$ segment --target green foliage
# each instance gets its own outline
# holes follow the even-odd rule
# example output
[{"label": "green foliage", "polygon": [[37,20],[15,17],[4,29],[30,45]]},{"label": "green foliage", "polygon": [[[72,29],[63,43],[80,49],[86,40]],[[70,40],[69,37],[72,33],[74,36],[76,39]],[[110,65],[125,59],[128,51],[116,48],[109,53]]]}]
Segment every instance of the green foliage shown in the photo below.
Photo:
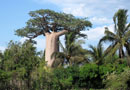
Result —
[{"label": "green foliage", "polygon": [[111,90],[129,90],[130,88],[130,69],[128,68],[127,68],[124,70],[125,71],[120,74],[110,73],[112,74],[107,75],[107,79],[104,81],[106,84],[106,88],[110,89]]},{"label": "green foliage", "polygon": [[54,82],[53,83],[54,89],[62,90],[66,90],[67,88],[71,88],[72,86],[72,81],[73,79],[70,72],[67,70],[63,68],[57,68],[59,69],[55,69],[53,72],[54,76]]},{"label": "green foliage", "polygon": [[114,33],[110,31],[106,26],[104,34],[106,35],[103,37],[102,38],[100,41],[101,42],[99,43],[104,42],[108,41],[113,43],[108,47],[107,51],[111,53],[108,54],[112,55],[116,53],[116,51],[119,51],[119,57],[122,58],[126,55],[125,54],[123,48],[124,47],[125,47],[128,54],[129,56],[130,52],[130,48],[129,50],[130,42],[129,43],[130,39],[130,30],[129,26],[130,28],[130,23],[127,23],[127,19],[128,15],[127,14],[127,10],[121,9],[119,9],[115,14],[113,18],[114,24],[115,25],[114,28]]},{"label": "green foliage", "polygon": [[52,84],[53,78],[52,80],[53,76],[52,73],[51,73],[47,71],[46,70],[44,67],[45,66],[38,66],[40,67],[36,68],[32,74],[32,81],[33,81],[32,85],[32,89],[35,90],[51,90],[52,86]]},{"label": "green foliage", "polygon": [[[115,72],[117,74],[119,74],[125,70],[123,69],[127,66],[124,64],[109,64],[105,65],[99,66],[99,70],[101,75],[105,75],[110,73]],[[103,77],[104,77],[105,76],[103,76]]]},{"label": "green foliage", "polygon": [[[6,65],[7,69],[5,69],[7,73],[6,74],[3,70],[2,73],[4,73],[0,75],[0,79],[7,83],[5,84],[1,81],[3,86],[5,85],[9,87],[11,89],[19,89],[26,90],[24,89],[31,90],[68,90],[72,89],[76,90],[83,89],[91,89],[89,88],[96,89],[101,89],[105,88],[106,85],[106,88],[108,84],[106,83],[108,75],[112,73],[119,74],[123,72],[124,72],[124,68],[126,67],[126,64],[118,64],[120,63],[102,65],[90,64],[86,64],[82,66],[74,66],[76,65],[71,66],[64,68],[66,67],[49,68],[45,67],[45,63],[46,64],[44,60],[40,60],[38,64],[36,66],[32,66],[33,69],[31,71],[28,75],[30,76],[25,76],[27,75],[27,71],[31,69],[29,68],[27,68],[30,64],[25,64],[28,65],[28,66],[23,66],[24,62],[23,62],[21,67],[20,67],[20,63],[17,63],[19,67],[18,67],[15,69],[12,68],[10,71]],[[3,89],[8,89],[5,87],[0,87]],[[25,58],[26,56],[27,55],[22,56]],[[13,84],[8,82],[13,82]],[[24,84],[20,84],[20,83],[21,82]],[[24,45],[23,43],[22,47]],[[14,51],[16,48],[14,49],[13,47]],[[36,54],[32,55],[35,56],[35,55]],[[8,73],[11,72],[11,74]],[[37,54],[36,55],[38,58]],[[36,57],[35,60],[37,59]],[[19,84],[15,84],[18,83],[19,83]],[[12,58],[14,58],[13,56]],[[12,60],[11,58],[10,60]],[[27,58],[26,60],[28,60]],[[7,59],[6,61],[8,61]],[[29,61],[27,62],[29,63]],[[34,61],[33,63],[35,63]],[[31,56],[30,57],[31,59]],[[15,67],[15,64],[14,65]],[[10,65],[9,66],[10,68]]]},{"label": "green foliage", "polygon": [[0,54],[2,55],[1,62],[2,64],[0,77],[1,81],[0,84],[1,82],[2,87],[0,87],[2,89],[6,89],[8,88],[13,89],[17,89],[26,90],[24,89],[31,90],[57,90],[78,89],[87,89],[91,88],[96,89],[100,89],[104,88],[107,84],[108,83],[104,83],[108,75],[114,72],[115,74],[119,74],[123,72],[125,67],[127,66],[125,62],[121,63],[110,64],[112,63],[101,65],[91,64],[87,64],[80,66],[74,66],[77,64],[73,64],[75,65],[65,67],[49,68],[46,67],[46,62],[42,59],[44,58],[39,56],[39,52],[36,52],[36,48],[33,45],[33,44],[27,41],[22,44],[20,43],[11,41],[8,46],[4,53]]},{"label": "green foliage", "polygon": [[87,64],[83,66],[80,68],[79,86],[83,88],[89,88],[87,89],[92,88],[93,88],[97,89],[103,87],[102,81],[99,71],[99,67],[95,64]]},{"label": "green foliage", "polygon": [[92,61],[98,65],[100,65],[104,64],[106,55],[108,54],[104,52],[106,51],[103,50],[103,47],[101,43],[100,43],[96,46],[98,47],[95,47],[91,45],[89,45],[90,50],[87,51],[87,54],[89,54]]},{"label": "green foliage", "polygon": [[34,68],[38,65],[40,61],[40,57],[37,56],[36,48],[33,45],[33,44],[28,41],[24,42],[23,44],[16,42],[11,41],[8,46],[8,47],[4,52],[3,54],[2,65],[1,69],[4,71],[8,72],[7,73],[11,72],[12,73],[10,77],[11,77],[10,81],[9,81],[10,83],[9,84],[13,86],[16,86],[15,90],[16,88],[20,88],[22,87],[18,85],[22,85],[26,88],[22,88],[24,89],[32,87],[30,85],[31,80],[30,76]]},{"label": "green foliage", "polygon": [[118,64],[113,65],[115,64],[101,65],[99,66],[95,64],[87,64],[81,67],[80,68],[79,82],[77,83],[79,83],[79,87],[86,88],[92,88],[99,89],[104,88],[105,84],[103,82],[106,78],[106,76],[107,74],[115,72],[117,74],[119,74],[125,70],[123,69],[127,66],[123,64],[120,64],[116,65]]},{"label": "green foliage", "polygon": [[119,58],[119,56],[117,54],[109,55],[110,51],[106,57],[105,56],[104,64],[112,64],[116,62]]},{"label": "green foliage", "polygon": [[[127,10],[121,9],[114,15],[113,19],[115,26],[115,31],[114,33],[110,31],[106,27],[105,35],[100,41],[97,47],[90,45],[91,50],[88,51],[82,48],[81,43],[83,42],[76,40],[80,37],[84,37],[85,35],[80,33],[79,31],[84,30],[89,26],[91,26],[91,23],[85,19],[77,18],[69,14],[62,13],[58,13],[51,10],[46,10],[40,9],[42,10],[32,11],[30,13],[31,19],[27,21],[27,25],[23,28],[16,31],[17,36],[27,36],[30,40],[26,41],[22,44],[17,42],[10,41],[7,48],[4,52],[0,52],[0,90],[88,90],[103,89],[108,90],[106,89],[115,90],[130,90],[130,55],[130,34],[129,30],[130,24],[127,24]],[[50,68],[46,67],[45,57],[45,53],[37,52],[34,46],[34,41],[31,40],[33,38],[46,33],[57,32],[62,31],[60,30],[66,29],[70,31],[76,31],[74,32],[70,32],[65,35],[65,47],[61,44],[63,50],[57,54],[58,60],[64,64],[66,59],[68,64],[62,66]],[[113,42],[104,52],[101,42],[108,41]],[[97,63],[93,63],[83,64],[87,62],[86,55],[91,55],[91,58]],[[127,54],[123,51],[123,47],[126,47]],[[116,53],[117,50],[119,50],[119,57]],[[128,57],[123,57],[126,55]],[[57,62],[54,63],[58,64]]]},{"label": "green foliage", "polygon": [[5,89],[10,87],[9,82],[9,81],[11,78],[11,73],[10,72],[6,72],[2,70],[0,70],[0,89]]},{"label": "green foliage", "polygon": [[61,48],[61,52],[54,52],[52,55],[52,57],[56,57],[55,66],[62,65],[62,66],[67,64],[71,65],[85,63],[87,62],[87,60],[85,56],[86,54],[86,50],[81,47],[81,43],[82,44],[85,42],[82,40],[76,40],[79,38],[84,37],[84,39],[86,35],[84,34],[79,33],[81,32],[67,32],[69,33],[65,34],[65,48],[62,44],[62,43],[59,42]]},{"label": "green foliage", "polygon": [[84,18],[83,19],[81,18],[76,18],[72,15],[71,14],[59,13],[51,10],[45,9],[39,9],[41,10],[32,11],[28,14],[31,16],[31,19],[28,20],[26,24],[28,24],[25,27],[20,29],[16,30],[16,35],[24,37],[24,36],[30,38],[34,38],[40,35],[45,35],[45,33],[49,33],[53,31],[54,32],[58,32],[62,30],[77,31],[81,31],[86,29],[86,27],[91,27],[91,23]]},{"label": "green foliage", "polygon": [[4,55],[5,58],[3,59],[5,64],[5,66],[3,66],[4,70],[8,70],[6,71],[12,70],[16,70],[16,69],[24,67],[26,70],[30,71],[34,68],[33,67],[37,65],[39,61],[38,58],[40,57],[36,56],[37,52],[36,54],[36,48],[30,43],[28,41],[23,44],[17,43],[17,42],[15,43],[11,41],[9,44],[8,49],[5,50]]}]

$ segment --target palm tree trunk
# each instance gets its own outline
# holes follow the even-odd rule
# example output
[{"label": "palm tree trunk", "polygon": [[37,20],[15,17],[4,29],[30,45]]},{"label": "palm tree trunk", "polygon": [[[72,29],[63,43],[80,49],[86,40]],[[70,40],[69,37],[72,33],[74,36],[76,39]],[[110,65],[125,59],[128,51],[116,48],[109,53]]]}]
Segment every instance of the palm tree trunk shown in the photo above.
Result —
[{"label": "palm tree trunk", "polygon": [[125,44],[125,47],[128,54],[130,57],[130,45],[127,41],[127,44]]},{"label": "palm tree trunk", "polygon": [[119,58],[123,58],[124,56],[124,52],[122,46],[119,50]]}]

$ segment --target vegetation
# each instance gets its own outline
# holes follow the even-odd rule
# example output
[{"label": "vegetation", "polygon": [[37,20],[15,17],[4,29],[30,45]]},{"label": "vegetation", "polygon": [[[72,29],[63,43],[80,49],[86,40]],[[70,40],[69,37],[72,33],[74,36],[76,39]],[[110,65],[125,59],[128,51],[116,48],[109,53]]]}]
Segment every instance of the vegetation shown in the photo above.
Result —
[{"label": "vegetation", "polygon": [[91,27],[91,23],[87,20],[85,19],[87,18],[80,19],[82,18],[76,18],[72,15],[63,13],[58,13],[51,10],[46,10],[40,9],[42,10],[32,11],[28,14],[32,17],[32,18],[27,21],[27,25],[24,28],[16,30],[16,35],[23,37],[31,38],[29,39],[32,40],[32,39],[37,37],[41,35],[44,35],[46,38],[46,46],[45,55],[45,59],[47,62],[47,66],[52,67],[54,62],[55,62],[55,58],[50,56],[55,52],[58,52],[59,48],[58,46],[59,46],[57,42],[58,42],[60,36],[68,32],[74,31],[80,34],[80,31],[84,30],[88,27]]},{"label": "vegetation", "polygon": [[125,47],[128,54],[129,56],[130,54],[130,47],[129,49],[130,45],[130,24],[129,22],[127,26],[127,16],[128,18],[127,14],[127,10],[121,9],[122,10],[118,10],[118,12],[116,12],[113,18],[114,24],[115,24],[114,28],[114,32],[116,33],[111,32],[106,26],[105,31],[105,36],[99,41],[102,42],[108,41],[112,42],[112,43],[108,49],[112,50],[111,51],[111,54],[114,54],[118,49],[119,51],[119,58],[123,58],[125,55],[123,48],[124,47]]},{"label": "vegetation", "polygon": [[[115,14],[113,18],[115,26],[115,31],[111,32],[107,27],[104,35],[97,46],[97,47],[91,45],[86,49],[83,48],[81,44],[84,43],[83,41],[78,39],[82,37],[85,39],[86,35],[80,32],[81,30],[85,30],[86,28],[91,26],[91,23],[85,19],[81,19],[77,18],[69,14],[61,13],[57,13],[53,11],[49,10],[39,10],[30,12],[32,19],[29,20],[26,27],[17,30],[16,33],[19,36],[25,36],[31,39],[25,41],[23,44],[19,42],[10,41],[7,48],[4,52],[0,52],[0,90],[94,90],[98,89],[105,90],[129,90],[130,88],[130,30],[130,23],[127,23],[127,10],[119,9]],[[64,47],[58,38],[56,39],[56,43],[57,47],[52,47],[58,49],[53,51],[49,57],[49,59],[54,59],[53,65],[50,65],[52,67],[47,67],[49,66],[46,55],[48,53],[37,52],[36,47],[34,47],[35,42],[32,39],[42,34],[46,36],[47,33],[50,34],[62,32],[63,30],[67,31],[65,35],[65,45]],[[111,42],[111,44],[108,48],[104,50],[102,42],[106,42],[107,41]],[[59,45],[61,50],[59,50]],[[48,49],[48,47],[45,48]],[[55,44],[50,44],[53,45]]]}]

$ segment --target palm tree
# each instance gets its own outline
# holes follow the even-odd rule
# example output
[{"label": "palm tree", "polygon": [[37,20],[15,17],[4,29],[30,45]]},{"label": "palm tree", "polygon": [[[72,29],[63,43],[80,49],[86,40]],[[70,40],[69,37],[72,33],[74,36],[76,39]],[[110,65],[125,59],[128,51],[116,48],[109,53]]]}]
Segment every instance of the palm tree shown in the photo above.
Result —
[{"label": "palm tree", "polygon": [[89,46],[90,50],[87,51],[87,53],[91,56],[89,57],[93,60],[92,61],[99,65],[103,64],[104,60],[104,57],[108,54],[104,52],[102,44],[99,43],[97,46],[97,47],[90,45]]},{"label": "palm tree", "polygon": [[116,53],[116,51],[119,51],[119,58],[123,58],[125,55],[123,48],[124,46],[126,49],[129,56],[130,54],[130,23],[127,24],[127,19],[128,15],[127,14],[127,10],[123,9],[119,9],[115,14],[113,18],[114,24],[115,24],[114,27],[114,33],[110,31],[106,26],[105,31],[105,36],[101,38],[100,43],[103,42],[104,42],[108,41],[113,43],[108,47],[108,49],[106,50],[111,51],[111,55],[112,54]]},{"label": "palm tree", "polygon": [[59,42],[60,46],[62,50],[61,52],[56,52],[52,54],[52,58],[54,55],[56,59],[56,63],[54,64],[61,64],[59,65],[68,64],[70,65],[82,63],[84,60],[84,62],[87,61],[85,57],[86,51],[86,50],[81,47],[81,43],[82,44],[85,42],[82,40],[77,40],[77,38],[81,37],[85,37],[85,34],[83,34],[75,32],[69,32],[69,33],[65,35],[65,48],[62,44],[62,43]]}]

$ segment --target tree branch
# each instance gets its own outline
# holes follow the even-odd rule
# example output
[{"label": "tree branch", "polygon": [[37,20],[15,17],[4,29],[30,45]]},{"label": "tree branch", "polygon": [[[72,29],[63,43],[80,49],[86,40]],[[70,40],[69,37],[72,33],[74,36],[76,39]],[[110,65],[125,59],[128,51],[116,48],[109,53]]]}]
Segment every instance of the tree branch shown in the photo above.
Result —
[{"label": "tree branch", "polygon": [[36,38],[38,36],[45,33],[42,32],[44,31],[41,31],[37,33],[33,36],[29,38],[31,39]]},{"label": "tree branch", "polygon": [[61,31],[56,33],[57,36],[60,36],[68,32],[68,30],[63,30]]}]

